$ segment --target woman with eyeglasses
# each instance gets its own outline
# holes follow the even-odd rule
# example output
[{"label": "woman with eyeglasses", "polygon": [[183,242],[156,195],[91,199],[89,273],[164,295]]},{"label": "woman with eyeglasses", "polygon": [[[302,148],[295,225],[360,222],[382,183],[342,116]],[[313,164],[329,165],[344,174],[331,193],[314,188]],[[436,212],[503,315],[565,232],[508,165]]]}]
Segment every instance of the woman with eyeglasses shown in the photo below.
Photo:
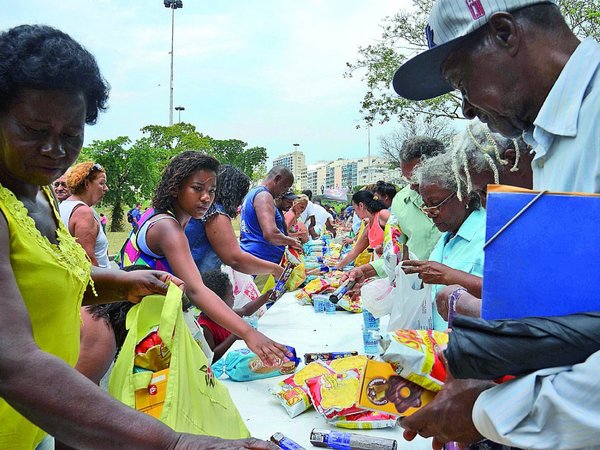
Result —
[{"label": "woman with eyeglasses", "polygon": [[[423,161],[413,174],[414,180],[419,185],[419,192],[423,200],[422,212],[429,216],[442,234],[427,260],[411,260],[403,262],[403,271],[408,274],[417,273],[424,283],[432,285],[432,301],[435,302],[437,292],[446,285],[455,284],[461,285],[470,293],[476,296],[481,296],[484,255],[483,249],[485,240],[485,211],[481,206],[479,195],[473,191],[469,192],[465,183],[458,184],[452,168],[452,153],[444,153]],[[443,331],[447,328],[447,324],[434,307],[433,325],[435,329]]]},{"label": "woman with eyeglasses", "polygon": [[60,203],[60,211],[61,219],[68,229],[71,235],[75,237],[80,245],[84,248],[93,265],[104,268],[110,267],[108,255],[108,240],[102,227],[100,217],[92,207],[100,202],[108,190],[106,175],[104,168],[99,164],[91,162],[84,162],[78,164],[71,169],[67,177],[67,185],[72,195]]},{"label": "woman with eyeglasses", "polygon": [[385,226],[390,216],[390,213],[377,194],[365,189],[355,193],[352,198],[352,205],[354,209],[354,213],[362,220],[368,219],[368,224],[353,247],[343,259],[335,267],[339,270],[351,263],[367,248],[374,250],[383,243],[384,232]]},{"label": "woman with eyeglasses", "polygon": [[[465,185],[467,190],[477,192],[481,199],[482,205],[485,205],[488,184],[501,184],[532,189],[532,172],[531,163],[534,153],[522,138],[512,139],[506,138],[499,134],[491,132],[486,125],[475,119],[455,141],[450,152],[452,156],[454,176],[460,183]],[[461,286],[453,284],[439,291],[436,300],[437,308],[441,316],[446,320],[448,315],[448,306],[452,296],[455,311],[460,314],[479,318],[481,314],[481,301],[480,296],[464,290]]]}]

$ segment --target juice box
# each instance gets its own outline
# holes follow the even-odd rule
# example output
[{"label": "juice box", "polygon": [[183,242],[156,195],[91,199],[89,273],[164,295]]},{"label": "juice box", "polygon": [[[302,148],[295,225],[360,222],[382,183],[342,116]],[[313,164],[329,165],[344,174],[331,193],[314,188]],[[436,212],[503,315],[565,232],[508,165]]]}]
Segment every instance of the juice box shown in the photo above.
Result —
[{"label": "juice box", "polygon": [[166,395],[168,377],[169,373],[169,368],[153,373],[150,383],[147,388],[141,389],[135,391],[135,403],[136,409],[158,419],[161,415]]}]

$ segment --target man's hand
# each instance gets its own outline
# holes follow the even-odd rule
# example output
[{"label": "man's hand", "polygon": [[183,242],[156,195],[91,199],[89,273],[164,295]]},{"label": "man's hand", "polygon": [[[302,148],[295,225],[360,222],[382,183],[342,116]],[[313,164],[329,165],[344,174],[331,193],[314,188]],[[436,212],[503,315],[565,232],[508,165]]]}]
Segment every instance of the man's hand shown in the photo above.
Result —
[{"label": "man's hand", "polygon": [[418,434],[426,438],[433,437],[432,449],[441,450],[444,443],[451,442],[457,442],[463,445],[468,445],[479,441],[484,438],[475,427],[472,420],[472,412],[475,401],[484,390],[491,388],[494,384],[488,381],[472,380],[454,380],[448,370],[445,384],[442,390],[438,392],[432,402],[422,408],[410,416],[401,419],[400,423],[404,430],[404,439],[411,441]]},{"label": "man's hand", "polygon": [[235,440],[227,440],[214,437],[183,434],[179,438],[173,450],[196,450],[200,449],[207,450],[237,450],[241,449],[260,450],[279,450],[278,446],[272,443],[254,438],[241,439]]},{"label": "man's hand", "polygon": [[403,262],[402,269],[407,274],[412,274],[417,273],[424,283],[431,284],[440,284],[445,285],[450,283],[451,275],[454,270],[448,266],[434,261],[427,261],[409,260]]},{"label": "man's hand", "polygon": [[165,295],[167,291],[169,281],[173,283],[183,290],[185,286],[183,281],[176,277],[166,272],[150,270],[141,270],[123,273],[124,282],[126,290],[126,297],[128,301],[135,303],[139,303],[144,296],[155,294]]}]

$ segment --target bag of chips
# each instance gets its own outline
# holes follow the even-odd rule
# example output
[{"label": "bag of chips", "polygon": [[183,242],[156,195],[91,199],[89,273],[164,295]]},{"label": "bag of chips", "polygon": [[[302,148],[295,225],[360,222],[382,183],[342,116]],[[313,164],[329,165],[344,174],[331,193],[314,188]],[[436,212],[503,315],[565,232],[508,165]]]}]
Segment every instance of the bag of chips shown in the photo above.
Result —
[{"label": "bag of chips", "polygon": [[303,289],[304,292],[310,296],[314,294],[320,293],[330,287],[330,284],[322,278],[316,278],[307,284]]},{"label": "bag of chips", "polygon": [[381,359],[390,363],[398,375],[430,391],[437,392],[443,387],[446,376],[445,367],[435,351],[437,346],[448,344],[448,334],[432,330],[397,330],[385,334],[383,342],[384,352]]},{"label": "bag of chips", "polygon": [[311,400],[316,410],[327,419],[331,419],[342,416],[346,416],[359,413],[365,410],[356,406],[360,391],[361,384],[360,379],[360,374],[358,369],[352,369],[342,373],[328,374],[309,379],[306,382]]},{"label": "bag of chips", "polygon": [[306,380],[326,374],[330,374],[334,372],[323,361],[316,361],[307,365],[291,376],[269,389],[272,394],[276,396],[290,417],[292,419],[310,408],[312,404],[308,394],[308,389],[305,384]]}]

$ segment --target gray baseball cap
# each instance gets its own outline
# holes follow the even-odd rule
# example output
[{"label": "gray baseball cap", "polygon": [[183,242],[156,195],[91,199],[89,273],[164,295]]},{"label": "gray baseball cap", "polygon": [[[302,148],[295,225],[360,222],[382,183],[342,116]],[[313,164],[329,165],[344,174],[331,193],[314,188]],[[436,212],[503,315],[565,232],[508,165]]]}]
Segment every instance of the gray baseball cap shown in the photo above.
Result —
[{"label": "gray baseball cap", "polygon": [[412,100],[424,100],[439,96],[454,90],[441,75],[441,65],[452,51],[461,45],[466,36],[486,24],[491,15],[498,12],[511,12],[532,5],[544,3],[551,3],[556,4],[556,0],[437,0],[433,6],[425,30],[429,49],[407,61],[396,72],[393,79],[394,90],[402,97]]}]

